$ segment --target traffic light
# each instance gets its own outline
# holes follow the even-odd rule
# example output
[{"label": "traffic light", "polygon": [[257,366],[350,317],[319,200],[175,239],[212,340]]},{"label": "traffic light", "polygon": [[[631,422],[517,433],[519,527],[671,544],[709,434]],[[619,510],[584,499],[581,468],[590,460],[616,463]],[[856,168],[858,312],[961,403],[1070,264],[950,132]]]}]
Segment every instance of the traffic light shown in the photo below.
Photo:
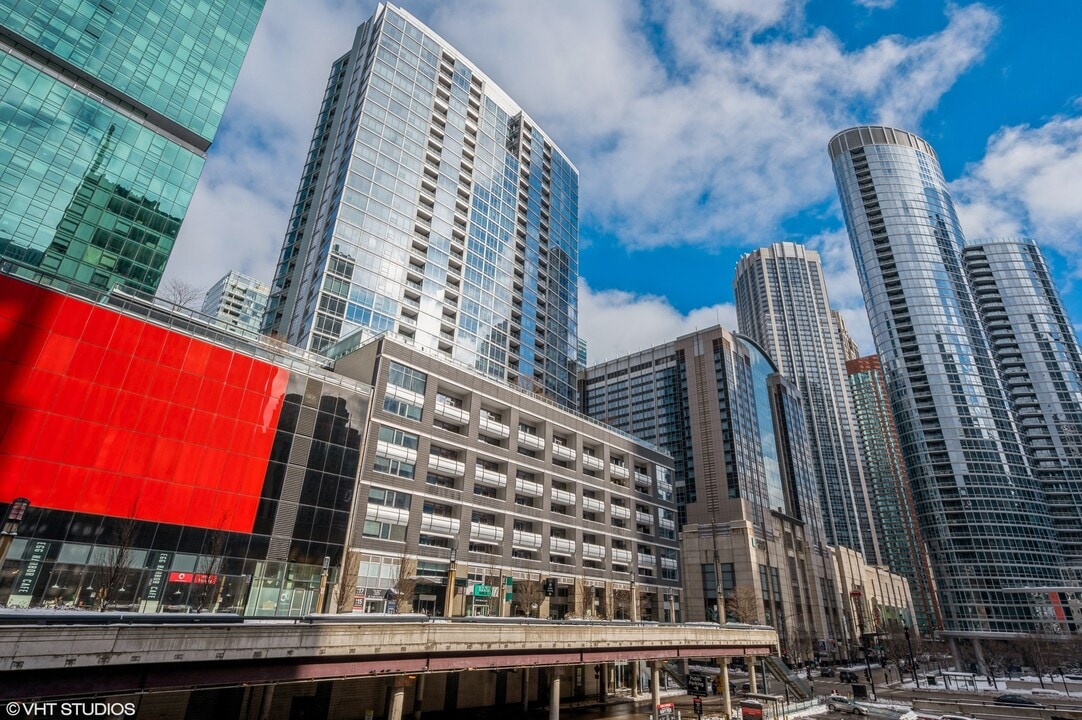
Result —
[{"label": "traffic light", "polygon": [[544,592],[545,596],[550,597],[554,596],[556,593],[556,582],[554,578],[550,578],[545,580],[544,585]]}]

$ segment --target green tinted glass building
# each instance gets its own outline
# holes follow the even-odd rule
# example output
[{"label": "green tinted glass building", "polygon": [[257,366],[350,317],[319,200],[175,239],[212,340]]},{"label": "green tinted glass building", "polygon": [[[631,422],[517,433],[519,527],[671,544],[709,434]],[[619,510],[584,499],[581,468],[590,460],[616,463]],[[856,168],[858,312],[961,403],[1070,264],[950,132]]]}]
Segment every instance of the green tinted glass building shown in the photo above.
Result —
[{"label": "green tinted glass building", "polygon": [[0,256],[26,273],[41,273],[106,289],[118,284],[149,292],[156,290],[265,0],[0,0]]}]

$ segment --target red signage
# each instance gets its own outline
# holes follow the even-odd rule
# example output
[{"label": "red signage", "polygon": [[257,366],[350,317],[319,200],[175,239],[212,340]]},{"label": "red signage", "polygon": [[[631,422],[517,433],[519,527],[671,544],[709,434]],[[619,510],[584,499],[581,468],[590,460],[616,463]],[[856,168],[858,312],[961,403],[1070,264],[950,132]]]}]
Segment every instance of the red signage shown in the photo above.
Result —
[{"label": "red signage", "polygon": [[194,584],[216,584],[218,579],[218,575],[199,574],[201,573],[171,572],[168,577],[169,582],[187,583]]}]

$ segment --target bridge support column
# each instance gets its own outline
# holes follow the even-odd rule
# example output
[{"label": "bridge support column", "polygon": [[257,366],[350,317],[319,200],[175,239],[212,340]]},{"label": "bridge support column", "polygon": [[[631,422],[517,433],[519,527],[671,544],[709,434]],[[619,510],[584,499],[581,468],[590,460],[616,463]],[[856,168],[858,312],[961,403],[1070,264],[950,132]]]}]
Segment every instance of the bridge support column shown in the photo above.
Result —
[{"label": "bridge support column", "polygon": [[273,699],[275,687],[274,685],[265,685],[260,688],[259,706],[257,716],[258,720],[269,720],[273,703]]},{"label": "bridge support column", "polygon": [[732,717],[731,695],[730,691],[729,674],[729,662],[728,658],[719,658],[717,662],[721,670],[719,686],[723,694],[723,704],[724,714],[726,718]]},{"label": "bridge support column", "polygon": [[981,644],[981,639],[974,637],[971,640],[978,667],[978,672],[981,673],[987,674],[988,671]]},{"label": "bridge support column", "polygon": [[413,709],[413,720],[421,720],[427,675],[421,673],[417,679],[414,698]]},{"label": "bridge support column", "polygon": [[521,669],[522,679],[522,708],[525,714],[529,708],[530,684],[530,677],[531,667],[524,667]]},{"label": "bridge support column", "polygon": [[651,715],[656,717],[657,708],[660,703],[660,688],[661,664],[658,660],[651,662],[651,678],[652,702]]},{"label": "bridge support column", "polygon": [[753,693],[758,693],[757,679],[756,672],[755,657],[744,656],[745,665],[748,669],[750,691]]},{"label": "bridge support column", "polygon": [[549,720],[558,720],[560,712],[560,700],[561,696],[559,668],[554,668],[552,675],[550,690],[549,709]]},{"label": "bridge support column", "polygon": [[405,691],[408,680],[406,676],[395,676],[393,679],[392,694],[386,716],[390,720],[402,720],[404,707]]}]

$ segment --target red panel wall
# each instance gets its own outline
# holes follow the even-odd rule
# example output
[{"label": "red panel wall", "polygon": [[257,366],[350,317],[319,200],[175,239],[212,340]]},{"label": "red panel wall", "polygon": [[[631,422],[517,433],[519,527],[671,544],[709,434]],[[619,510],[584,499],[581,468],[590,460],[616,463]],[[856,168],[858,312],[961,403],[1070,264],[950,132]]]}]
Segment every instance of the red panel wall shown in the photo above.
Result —
[{"label": "red panel wall", "polygon": [[152,324],[0,274],[0,503],[22,495],[39,507],[244,532],[252,528],[288,378],[289,371]]}]

